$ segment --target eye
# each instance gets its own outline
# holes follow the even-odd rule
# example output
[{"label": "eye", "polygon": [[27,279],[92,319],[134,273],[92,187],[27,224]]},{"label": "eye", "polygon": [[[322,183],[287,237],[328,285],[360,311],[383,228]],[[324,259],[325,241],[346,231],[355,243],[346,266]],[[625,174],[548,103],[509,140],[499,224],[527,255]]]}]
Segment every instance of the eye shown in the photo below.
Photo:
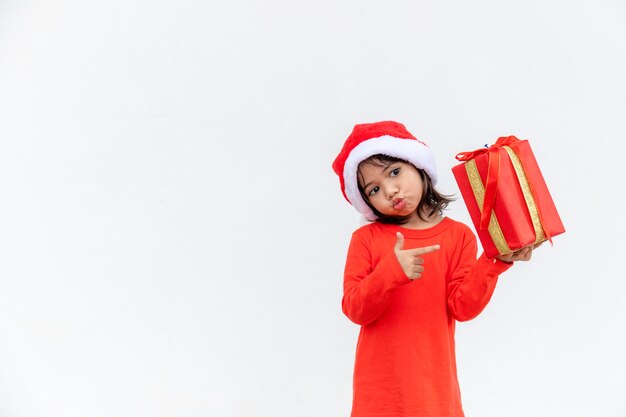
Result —
[{"label": "eye", "polygon": [[368,196],[372,196],[376,194],[379,190],[379,188],[380,187],[376,186],[372,188],[371,188],[369,192],[368,191]]},{"label": "eye", "polygon": [[400,171],[400,170],[399,166],[398,168],[394,168],[394,169],[390,171],[390,176],[392,176],[393,177],[398,175]]}]

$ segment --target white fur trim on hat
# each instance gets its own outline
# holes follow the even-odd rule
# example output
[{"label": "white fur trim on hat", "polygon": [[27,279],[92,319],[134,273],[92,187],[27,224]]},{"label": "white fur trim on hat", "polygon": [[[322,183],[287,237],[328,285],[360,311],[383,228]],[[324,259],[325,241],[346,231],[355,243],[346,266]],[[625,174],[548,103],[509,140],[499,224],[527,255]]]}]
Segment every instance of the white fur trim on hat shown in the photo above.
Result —
[{"label": "white fur trim on hat", "polygon": [[430,148],[418,140],[412,139],[402,139],[386,135],[361,142],[360,144],[353,148],[345,162],[343,174],[345,186],[345,193],[351,204],[370,221],[374,221],[378,218],[363,199],[358,188],[357,170],[360,163],[371,156],[381,154],[402,159],[408,161],[416,167],[424,170],[430,177],[434,186],[437,182],[437,175],[434,155]]}]

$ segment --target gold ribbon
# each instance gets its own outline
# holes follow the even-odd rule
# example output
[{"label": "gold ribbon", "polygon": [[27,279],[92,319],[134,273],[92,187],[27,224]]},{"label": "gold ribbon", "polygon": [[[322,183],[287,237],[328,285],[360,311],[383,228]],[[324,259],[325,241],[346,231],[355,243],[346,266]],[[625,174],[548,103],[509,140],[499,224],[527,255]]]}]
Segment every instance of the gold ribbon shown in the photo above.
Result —
[{"label": "gold ribbon", "polygon": [[538,243],[547,239],[542,226],[537,206],[535,201],[525,172],[522,164],[517,154],[508,146],[503,146],[510,158],[517,176],[531,219],[535,233],[536,238],[534,244]]},{"label": "gold ribbon", "polygon": [[[503,146],[509,156],[522,191],[528,211],[529,211],[536,237],[535,244],[547,239],[543,229],[540,219],[536,203],[532,194],[528,180],[522,164],[519,158],[511,148],[507,146]],[[465,163],[465,168],[471,187],[480,210],[482,212],[484,203],[485,193],[485,187],[479,173],[474,158]],[[509,247],[507,243],[497,219],[494,211],[492,210],[491,217],[489,222],[488,231],[498,252],[502,255],[514,252]]]}]

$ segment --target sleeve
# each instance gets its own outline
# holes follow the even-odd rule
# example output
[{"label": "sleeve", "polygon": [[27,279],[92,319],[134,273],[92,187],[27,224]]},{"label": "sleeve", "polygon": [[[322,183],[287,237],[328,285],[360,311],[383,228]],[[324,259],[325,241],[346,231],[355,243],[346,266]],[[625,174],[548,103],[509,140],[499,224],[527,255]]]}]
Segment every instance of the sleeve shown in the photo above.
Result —
[{"label": "sleeve", "polygon": [[371,323],[381,316],[390,303],[394,291],[397,287],[412,282],[406,277],[391,247],[389,253],[381,259],[379,263],[373,268],[369,245],[364,241],[363,237],[354,233],[348,251],[344,277],[344,292],[342,302],[342,309],[345,315],[356,324],[365,325]]},{"label": "sleeve", "polygon": [[510,268],[513,265],[496,259],[488,259],[484,253],[476,260],[477,248],[477,242],[472,232],[468,231],[462,239],[463,243],[458,257],[458,261],[453,269],[450,281],[447,286],[447,302],[448,310],[452,317],[458,321],[467,321],[473,319],[481,313],[489,302],[494,291],[499,275]]}]

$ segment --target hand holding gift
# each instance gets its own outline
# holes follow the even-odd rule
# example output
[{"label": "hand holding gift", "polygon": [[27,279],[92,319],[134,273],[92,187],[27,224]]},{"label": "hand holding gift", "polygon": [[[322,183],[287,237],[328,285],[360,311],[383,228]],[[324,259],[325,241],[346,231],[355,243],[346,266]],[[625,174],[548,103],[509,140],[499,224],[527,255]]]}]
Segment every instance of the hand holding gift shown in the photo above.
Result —
[{"label": "hand holding gift", "polygon": [[504,262],[511,263],[515,261],[528,261],[531,259],[533,250],[537,248],[543,244],[543,242],[541,242],[518,250],[509,254],[497,256],[496,258]]}]

